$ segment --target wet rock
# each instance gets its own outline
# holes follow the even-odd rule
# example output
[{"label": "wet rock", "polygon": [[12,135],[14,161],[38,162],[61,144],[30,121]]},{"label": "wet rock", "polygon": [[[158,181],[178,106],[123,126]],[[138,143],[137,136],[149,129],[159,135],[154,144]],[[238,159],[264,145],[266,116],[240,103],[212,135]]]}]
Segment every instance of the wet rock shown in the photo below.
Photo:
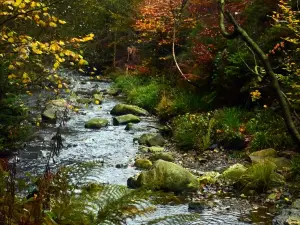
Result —
[{"label": "wet rock", "polygon": [[150,148],[146,146],[142,146],[142,145],[138,147],[138,150],[144,153],[148,153],[149,149]]},{"label": "wet rock", "polygon": [[276,157],[277,153],[278,152],[274,149],[270,148],[269,149],[259,150],[261,151],[256,151],[250,154],[250,158],[251,156],[258,157]]},{"label": "wet rock", "polygon": [[188,205],[188,210],[191,211],[202,212],[206,207],[206,205],[204,201],[192,201],[194,202],[190,202]]},{"label": "wet rock", "polygon": [[154,164],[151,170],[143,172],[135,179],[129,179],[128,181],[131,187],[143,187],[154,190],[154,189],[172,191],[176,192],[189,191],[193,191],[198,189],[198,183],[197,178],[186,169],[174,163],[168,162],[161,160],[157,160]]},{"label": "wet rock", "polygon": [[88,98],[82,98],[75,100],[80,104],[91,104],[92,103],[92,99]]},{"label": "wet rock", "polygon": [[118,116],[113,118],[113,125],[124,125],[130,123],[139,123],[141,121],[140,118],[132,114],[128,114],[126,115]]},{"label": "wet rock", "polygon": [[128,131],[133,129],[134,124],[132,123],[128,123],[125,128],[125,130],[127,130]]},{"label": "wet rock", "polygon": [[291,161],[283,157],[277,157],[276,158],[277,154],[276,150],[269,148],[270,149],[266,149],[254,152],[249,155],[249,156],[251,159],[252,163],[263,163],[267,161],[273,163],[275,166],[276,164],[277,169],[281,170],[285,168],[290,168],[291,166]]},{"label": "wet rock", "polygon": [[165,142],[165,141],[161,134],[153,133],[149,133],[147,134],[143,134],[139,139],[138,137],[138,142],[140,145],[155,146],[164,146]]},{"label": "wet rock", "polygon": [[111,111],[110,113],[113,115],[120,115],[131,114],[139,116],[145,116],[149,115],[148,111],[146,111],[146,110],[134,105],[122,104],[117,104]]},{"label": "wet rock", "polygon": [[160,159],[165,161],[174,162],[175,159],[174,158],[172,154],[167,152],[157,152],[159,153],[155,153],[149,158],[153,161],[159,160]]},{"label": "wet rock", "polygon": [[245,172],[248,169],[243,165],[238,163],[238,164],[233,165],[231,166],[223,172],[221,178],[231,183],[235,183],[238,182],[241,177]]},{"label": "wet rock", "polygon": [[92,119],[87,122],[86,121],[85,128],[94,129],[101,129],[99,128],[105,127],[109,124],[108,120],[101,118],[94,118]]},{"label": "wet rock", "polygon": [[118,164],[117,163],[116,168],[121,169],[127,168],[129,166],[126,164]]},{"label": "wet rock", "polygon": [[127,187],[130,188],[134,188],[132,189],[139,188],[138,185],[138,184],[137,180],[140,174],[137,174],[132,177],[128,178],[127,183]]},{"label": "wet rock", "polygon": [[164,148],[162,147],[157,146],[153,146],[148,148],[148,152],[153,153],[163,152],[164,150]]},{"label": "wet rock", "polygon": [[289,209],[283,209],[280,215],[276,216],[273,220],[273,225],[300,225],[300,199],[297,199],[292,205]]},{"label": "wet rock", "polygon": [[112,96],[116,96],[120,94],[121,92],[121,90],[119,89],[113,88],[111,88],[107,90],[107,94],[111,95]]},{"label": "wet rock", "polygon": [[95,100],[96,100],[100,102],[100,104],[103,100],[103,95],[101,94],[93,94],[94,101]]},{"label": "wet rock", "polygon": [[66,100],[64,99],[58,99],[56,100],[52,100],[47,103],[45,108],[41,115],[44,122],[52,123],[56,123],[58,116],[60,116],[68,105]]},{"label": "wet rock", "polygon": [[212,184],[216,183],[220,175],[220,173],[213,171],[209,171],[211,172],[205,172],[202,176],[198,178],[199,183],[204,184]]},{"label": "wet rock", "polygon": [[137,159],[136,158],[135,163],[134,165],[138,168],[143,169],[148,169],[152,167],[152,162],[150,160],[146,159]]},{"label": "wet rock", "polygon": [[277,193],[272,193],[268,195],[267,199],[272,201],[276,201],[277,199],[277,195],[278,197]]}]

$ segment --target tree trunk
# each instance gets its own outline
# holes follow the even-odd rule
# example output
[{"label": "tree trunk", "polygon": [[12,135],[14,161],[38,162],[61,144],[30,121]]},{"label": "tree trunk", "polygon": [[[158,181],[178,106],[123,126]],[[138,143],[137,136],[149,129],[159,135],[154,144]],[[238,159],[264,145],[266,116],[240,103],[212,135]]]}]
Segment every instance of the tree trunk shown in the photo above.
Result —
[{"label": "tree trunk", "polygon": [[[275,91],[277,99],[283,111],[283,116],[288,130],[290,134],[299,147],[300,145],[300,134],[294,122],[292,117],[292,113],[288,102],[284,94],[281,89],[280,85],[276,76],[272,68],[268,57],[257,44],[248,34],[244,29],[239,26],[237,22],[232,15],[228,12],[223,10],[225,4],[224,0],[219,0],[220,4],[220,25],[221,31],[224,37],[228,39],[232,39],[240,37],[259,58],[265,69],[267,76],[270,78],[272,87]],[[232,25],[234,26],[234,31],[231,33],[227,33],[224,22],[224,18]]]}]

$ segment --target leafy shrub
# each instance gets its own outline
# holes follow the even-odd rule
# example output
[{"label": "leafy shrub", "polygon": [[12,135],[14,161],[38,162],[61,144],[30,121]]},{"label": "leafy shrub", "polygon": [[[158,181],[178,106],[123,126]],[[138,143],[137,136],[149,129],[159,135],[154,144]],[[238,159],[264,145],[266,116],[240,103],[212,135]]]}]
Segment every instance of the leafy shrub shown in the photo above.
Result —
[{"label": "leafy shrub", "polygon": [[246,116],[246,112],[244,110],[237,108],[223,108],[225,109],[218,110],[215,112],[215,116],[214,117],[216,120],[216,137],[218,142],[226,148],[229,149],[240,149],[245,147],[244,139],[244,135],[245,129],[244,130],[243,120],[244,122]]},{"label": "leafy shrub", "polygon": [[258,150],[266,148],[285,149],[289,148],[293,148],[295,145],[292,139],[288,133],[283,118],[281,117],[271,110],[268,109],[263,111],[257,111],[254,116],[254,117],[249,120],[246,124],[246,129],[248,133],[253,137],[249,145],[251,150]]},{"label": "leafy shrub", "polygon": [[293,157],[292,162],[292,173],[297,176],[299,176],[300,172],[300,154],[296,155],[298,156]]},{"label": "leafy shrub", "polygon": [[250,167],[247,170],[242,176],[240,179],[241,179],[241,183],[243,184],[245,189],[251,189],[259,191],[265,191],[275,186],[282,185],[284,182],[284,178],[279,174],[275,172],[276,167],[272,162],[264,161],[266,162],[254,164]]},{"label": "leafy shrub", "polygon": [[212,136],[213,132],[212,132],[215,121],[206,114],[191,114],[187,113],[187,114],[180,116],[176,117],[172,122],[174,138],[178,145],[179,146],[184,149],[196,148],[201,149],[205,149],[209,147],[212,141]]},{"label": "leafy shrub", "polygon": [[114,80],[115,84],[115,87],[119,88],[126,94],[127,94],[136,87],[143,84],[145,81],[143,78],[135,76],[127,75],[118,75],[120,76],[116,76]]},{"label": "leafy shrub", "polygon": [[156,107],[159,102],[160,96],[160,85],[155,81],[151,80],[150,84],[145,85],[141,85],[137,86],[131,90],[128,94],[128,100],[132,103],[149,110],[152,110]]}]

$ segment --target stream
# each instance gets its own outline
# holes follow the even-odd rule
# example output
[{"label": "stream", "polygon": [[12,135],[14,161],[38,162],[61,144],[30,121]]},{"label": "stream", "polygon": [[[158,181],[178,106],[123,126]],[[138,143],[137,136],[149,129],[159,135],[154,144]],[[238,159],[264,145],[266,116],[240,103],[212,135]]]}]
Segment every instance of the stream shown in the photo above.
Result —
[{"label": "stream", "polygon": [[[61,132],[64,139],[64,146],[60,154],[56,158],[52,166],[56,168],[63,165],[72,165],[82,162],[99,161],[103,162],[102,168],[93,169],[88,175],[86,179],[94,182],[111,184],[126,185],[128,178],[140,172],[133,165],[135,157],[138,151],[138,145],[133,142],[133,139],[145,133],[156,132],[159,125],[158,120],[154,117],[141,117],[141,122],[135,126],[139,128],[132,131],[123,130],[125,126],[113,126],[110,111],[115,105],[125,101],[120,97],[114,97],[106,95],[101,105],[90,104],[86,107],[82,107],[77,114],[71,116],[71,119],[67,121]],[[49,143],[56,131],[55,125],[47,124],[42,124],[34,139],[26,145],[25,149],[19,153],[20,162],[18,164],[18,171],[22,174],[29,172],[36,175],[43,173],[46,163],[45,152],[49,151]],[[247,213],[240,209],[238,199],[232,199],[227,202],[224,200],[215,200],[215,207],[204,209],[200,214],[200,218],[196,221],[187,224],[205,224],[209,225],[220,224],[228,224],[232,225],[247,224],[238,220]],[[157,205],[157,210],[149,216],[145,217],[139,217],[133,220],[129,220],[128,224],[132,225],[143,224],[143,222],[156,218],[174,214],[185,214],[189,213],[187,204],[180,204],[178,205]],[[89,81],[89,77],[84,77],[73,74],[68,74],[69,79],[72,81],[70,87],[74,92],[89,94],[92,89],[104,90],[110,88],[110,83],[97,82]],[[97,130],[84,129],[85,122],[94,117],[106,118],[111,121],[108,127]],[[117,168],[117,164],[129,165],[121,168]]]}]

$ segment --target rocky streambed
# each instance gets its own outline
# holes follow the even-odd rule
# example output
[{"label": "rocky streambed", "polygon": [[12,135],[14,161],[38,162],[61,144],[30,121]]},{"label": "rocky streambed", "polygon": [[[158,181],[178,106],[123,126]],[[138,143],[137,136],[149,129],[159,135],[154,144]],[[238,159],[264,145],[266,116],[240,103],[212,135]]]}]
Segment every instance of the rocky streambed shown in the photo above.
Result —
[{"label": "rocky streambed", "polygon": [[[187,181],[183,186],[194,188],[195,180],[205,180],[205,171],[212,170],[221,170],[233,163],[237,163],[241,160],[230,159],[220,151],[212,151],[206,154],[213,158],[204,159],[188,154],[177,153],[173,148],[173,144],[165,140],[159,133],[162,126],[155,117],[151,116],[145,111],[141,109],[131,109],[119,103],[124,103],[122,96],[117,96],[118,92],[110,90],[111,83],[90,81],[87,77],[69,74],[68,77],[71,81],[70,87],[77,96],[73,96],[67,101],[73,101],[79,106],[61,129],[64,147],[51,166],[57,168],[64,165],[72,165],[83,162],[97,161],[102,163],[101,167],[93,170],[88,173],[83,182],[91,181],[100,183],[126,185],[129,178],[134,177],[139,174],[141,169],[148,169],[152,166],[169,170],[170,165],[175,165],[175,170],[184,169],[182,175]],[[274,205],[266,205],[256,197],[249,198],[228,187],[214,184],[214,181],[203,186],[185,201],[170,204],[156,205],[157,210],[149,217],[141,217],[128,221],[128,224],[140,224],[151,219],[174,214],[187,214],[191,212],[196,212],[200,215],[199,219],[188,224],[272,224]],[[49,144],[57,129],[55,114],[49,109],[42,119],[52,123],[42,123],[40,128],[31,141],[19,155],[18,171],[22,174],[28,172],[39,175],[43,173],[46,163],[46,156],[49,152]],[[168,185],[161,184],[162,187],[172,189],[177,182],[170,181]],[[207,180],[214,179],[214,174],[207,174]],[[129,182],[129,186],[136,186],[134,178],[133,183]],[[146,179],[152,179],[144,176],[144,182],[150,182]],[[179,165],[191,168],[186,170]],[[166,173],[164,179],[168,179],[168,173]],[[219,159],[220,163],[212,164],[213,160],[217,163]]]}]

